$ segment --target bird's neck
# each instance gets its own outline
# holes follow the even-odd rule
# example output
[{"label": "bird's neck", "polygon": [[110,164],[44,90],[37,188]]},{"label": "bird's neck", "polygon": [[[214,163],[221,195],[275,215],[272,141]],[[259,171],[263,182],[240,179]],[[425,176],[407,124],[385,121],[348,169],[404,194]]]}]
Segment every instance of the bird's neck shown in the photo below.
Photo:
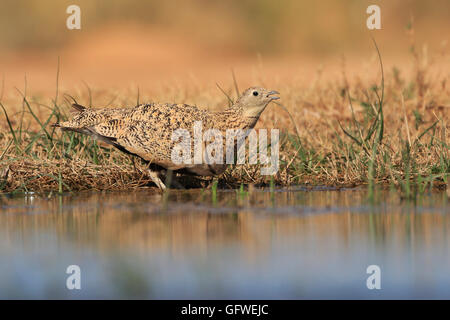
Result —
[{"label": "bird's neck", "polygon": [[221,123],[225,124],[227,128],[232,129],[252,129],[256,124],[259,118],[259,115],[253,117],[245,116],[244,109],[240,106],[235,104],[227,109],[219,113],[219,117],[222,119]]}]

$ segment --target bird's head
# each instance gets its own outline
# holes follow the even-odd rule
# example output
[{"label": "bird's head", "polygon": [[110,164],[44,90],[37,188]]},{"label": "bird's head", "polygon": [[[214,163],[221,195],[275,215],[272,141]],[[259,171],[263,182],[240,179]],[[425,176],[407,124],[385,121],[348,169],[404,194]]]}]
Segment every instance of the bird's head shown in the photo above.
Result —
[{"label": "bird's head", "polygon": [[276,91],[271,91],[264,88],[258,87],[251,87],[244,91],[242,95],[241,95],[236,102],[236,105],[243,110],[243,116],[245,117],[258,118],[262,112],[268,104],[272,101],[281,98],[277,96],[280,93]]}]

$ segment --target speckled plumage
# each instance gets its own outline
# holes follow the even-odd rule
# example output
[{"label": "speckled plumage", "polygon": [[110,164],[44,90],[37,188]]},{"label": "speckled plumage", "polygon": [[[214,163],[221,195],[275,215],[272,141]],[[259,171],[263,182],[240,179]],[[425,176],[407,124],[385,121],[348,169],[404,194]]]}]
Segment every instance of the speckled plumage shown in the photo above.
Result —
[{"label": "speckled plumage", "polygon": [[202,122],[203,131],[214,128],[221,131],[225,137],[226,129],[249,129],[254,127],[261,113],[269,102],[279,97],[270,96],[278,93],[260,88],[248,88],[234,105],[224,111],[216,112],[207,111],[186,104],[154,103],[143,104],[130,108],[85,108],[78,105],[74,105],[78,112],[72,119],[55,125],[64,130],[74,131],[90,135],[97,139],[113,145],[121,150],[138,156],[163,168],[171,170],[188,169],[188,172],[204,175],[213,175],[223,171],[225,166],[218,166],[209,170],[207,165],[176,165],[171,160],[171,152],[175,142],[171,142],[172,132],[177,129],[187,129],[193,138],[194,123],[198,120]]}]

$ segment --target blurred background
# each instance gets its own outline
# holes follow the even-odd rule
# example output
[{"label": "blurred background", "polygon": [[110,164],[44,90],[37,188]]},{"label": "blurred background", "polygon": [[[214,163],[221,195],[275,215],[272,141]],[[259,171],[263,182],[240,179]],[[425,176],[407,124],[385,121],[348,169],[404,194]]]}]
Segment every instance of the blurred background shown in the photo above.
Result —
[{"label": "blurred background", "polygon": [[[359,72],[362,63],[373,58],[375,53],[370,36],[376,38],[387,67],[394,65],[401,67],[410,63],[412,39],[419,44],[426,44],[429,51],[437,53],[446,51],[450,19],[450,0],[427,1],[415,0],[395,1],[335,0],[313,1],[287,0],[282,1],[262,0],[222,1],[200,0],[195,1],[83,0],[60,1],[40,0],[3,0],[0,4],[0,75],[4,76],[6,88],[23,87],[26,75],[28,90],[54,92],[58,57],[60,58],[60,84],[64,89],[82,85],[84,81],[95,88],[139,85],[144,90],[152,90],[155,84],[168,83],[194,83],[214,87],[216,82],[231,84],[230,69],[234,70],[241,84],[254,84],[256,68],[265,74],[288,79],[295,77],[306,79],[318,69],[323,69],[325,76],[338,72],[344,56],[349,72]],[[366,7],[374,3],[381,7],[382,30],[369,31],[366,26]],[[81,7],[81,30],[67,30],[66,23],[68,16],[66,9],[71,3]]]},{"label": "blurred background", "polygon": [[[434,182],[446,174],[450,96],[448,41],[450,26],[450,0],[323,0],[157,1],[127,0],[0,0],[0,101],[10,100],[0,112],[0,187],[16,185],[14,191],[64,188],[127,189],[127,193],[26,193],[0,199],[0,298],[360,298],[448,298],[450,294],[450,219],[447,193],[422,191],[412,197],[413,181]],[[138,186],[143,176],[130,162],[91,142],[45,130],[61,112],[70,109],[63,103],[64,93],[74,96],[80,103],[94,106],[131,104],[148,101],[188,103],[210,108],[226,106],[226,98],[216,87],[216,82],[234,95],[232,69],[241,89],[256,84],[280,91],[283,102],[294,116],[292,122],[285,111],[269,107],[257,124],[262,128],[279,128],[288,133],[298,124],[302,145],[282,140],[289,149],[281,155],[281,166],[293,157],[280,176],[292,174],[291,183],[352,185],[366,182],[366,168],[380,168],[377,181],[390,173],[390,190],[377,191],[375,206],[364,189],[293,188],[249,192],[250,196],[227,190],[211,197],[208,190],[171,191],[169,199],[144,187],[140,192],[127,185],[139,174]],[[337,121],[362,136],[360,126],[352,122],[355,113],[363,128],[384,128],[384,141],[377,158],[363,155],[368,146],[357,147],[342,133]],[[368,102],[375,101],[374,90],[363,96],[380,81],[380,66],[371,37],[379,44],[387,82],[383,125],[369,125],[376,116]],[[80,295],[65,289],[66,267],[78,263],[87,276]],[[366,268],[373,263],[382,266],[382,293],[366,290]],[[368,31],[366,8],[374,3],[381,7],[381,30]],[[81,30],[67,30],[67,6],[75,4],[81,8]],[[254,171],[243,168],[230,172],[241,181],[258,181]],[[347,106],[347,76],[353,93],[355,112]],[[430,65],[443,76],[434,78]],[[22,92],[33,105],[27,108]]]}]

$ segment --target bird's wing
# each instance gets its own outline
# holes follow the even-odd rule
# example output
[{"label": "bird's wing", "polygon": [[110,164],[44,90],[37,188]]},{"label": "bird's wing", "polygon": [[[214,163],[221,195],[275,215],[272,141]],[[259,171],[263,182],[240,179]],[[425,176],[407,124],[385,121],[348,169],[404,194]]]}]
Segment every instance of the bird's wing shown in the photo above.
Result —
[{"label": "bird's wing", "polygon": [[171,147],[172,143],[170,130],[166,130],[150,119],[145,120],[119,119],[110,119],[89,128],[97,135],[97,138],[113,145],[126,152],[137,155],[146,160],[159,165],[163,167],[175,170],[184,167],[183,165],[174,165],[171,160]]},{"label": "bird's wing", "polygon": [[174,144],[172,140],[172,132],[177,129],[186,129],[193,137],[193,127],[194,121],[204,118],[204,112],[192,106],[184,105],[154,104],[148,105],[140,105],[127,112],[122,111],[108,114],[107,117],[103,116],[103,120],[86,127],[96,138],[113,145],[123,151],[137,155],[146,160],[164,167],[175,170],[186,167],[186,165],[175,165],[171,159],[172,148]]}]

